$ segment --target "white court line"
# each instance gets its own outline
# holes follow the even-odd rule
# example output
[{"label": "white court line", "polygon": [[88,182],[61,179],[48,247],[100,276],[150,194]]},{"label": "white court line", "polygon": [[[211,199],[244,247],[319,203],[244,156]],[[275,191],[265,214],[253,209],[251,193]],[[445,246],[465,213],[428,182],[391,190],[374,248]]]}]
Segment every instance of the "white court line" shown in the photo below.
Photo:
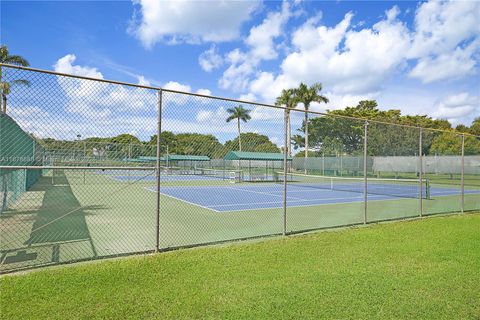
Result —
[{"label": "white court line", "polygon": [[[213,205],[210,207],[221,207],[237,205],[241,205],[258,204],[270,204],[275,203],[277,204],[279,202],[250,202],[248,203],[241,203],[229,204]],[[345,196],[341,198],[333,198],[313,199],[300,199],[293,202],[310,202],[322,200],[322,201],[346,199]],[[352,197],[346,198],[349,199],[356,199],[358,198],[363,199],[363,196],[360,196],[356,197]]]},{"label": "white court line", "polygon": [[[170,195],[160,192],[161,195],[172,198],[176,200],[181,201],[187,203],[191,205],[197,206],[202,208],[216,212],[222,212],[214,209],[213,209],[210,207],[203,206],[197,203],[190,202],[186,200]],[[143,187],[146,189],[151,192],[152,192],[156,193],[156,190],[152,190],[148,188],[150,187]]]},{"label": "white court line", "polygon": [[[355,204],[356,203],[363,203],[363,201],[348,201],[346,202],[322,203],[318,203],[301,205],[296,205],[292,206],[287,204],[287,208],[307,207],[323,206],[328,205],[343,205],[351,203]],[[280,209],[284,206],[281,206],[277,207],[257,208],[239,209],[224,211],[218,211],[221,212],[230,212],[251,211],[265,210],[272,209]],[[376,200],[369,200],[369,202],[386,201],[391,201],[396,199],[378,199]],[[354,198],[339,198],[342,199],[356,199]],[[385,196],[377,195],[379,196],[374,196],[377,197],[383,197]],[[237,204],[232,204],[233,207]],[[252,204],[258,204],[256,203],[249,203]],[[363,199],[363,196],[359,198]],[[369,198],[374,198],[373,196]]]},{"label": "white court line", "polygon": [[[223,187],[223,188],[235,190],[248,192],[253,193],[266,195],[278,197],[283,197],[283,194],[278,194],[270,193],[266,192],[256,191],[245,189],[230,187]],[[287,199],[290,198],[292,199],[303,200],[303,199],[295,197],[289,197],[287,194]]]}]

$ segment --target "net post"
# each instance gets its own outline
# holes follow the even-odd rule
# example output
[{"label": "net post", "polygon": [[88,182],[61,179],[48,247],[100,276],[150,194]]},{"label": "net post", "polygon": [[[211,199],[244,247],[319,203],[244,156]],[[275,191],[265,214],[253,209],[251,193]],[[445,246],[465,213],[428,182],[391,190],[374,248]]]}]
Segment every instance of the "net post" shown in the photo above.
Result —
[{"label": "net post", "polygon": [[287,202],[287,168],[288,154],[288,150],[289,148],[287,147],[288,141],[287,135],[288,129],[288,112],[286,109],[284,112],[284,160],[283,158],[284,165],[283,172],[284,170],[283,187],[283,230],[282,234],[285,236],[286,235],[287,223],[287,206],[286,208]]},{"label": "net post", "polygon": [[325,176],[325,156],[323,150],[322,153],[322,175]]},{"label": "net post", "polygon": [[158,97],[157,124],[157,136],[156,167],[156,224],[156,235],[155,252],[159,252],[160,232],[160,174],[160,164],[161,166],[160,159],[161,154],[160,145],[161,124],[162,116],[162,90],[158,90],[157,93]]},{"label": "net post", "polygon": [[461,210],[462,214],[464,212],[465,194],[464,178],[465,162],[465,156],[464,158],[465,150],[465,136],[466,135],[462,134],[461,153]]},{"label": "net post", "polygon": [[363,167],[364,171],[364,224],[368,223],[367,222],[368,204],[367,205],[368,200],[368,196],[367,194],[368,190],[367,169],[367,156],[368,136],[368,125],[369,125],[368,121],[365,121],[364,126],[364,163]]},{"label": "net post", "polygon": [[419,130],[419,176],[420,192],[419,196],[420,216],[421,218],[423,215],[423,151],[422,147],[423,143],[423,131],[421,127]]}]

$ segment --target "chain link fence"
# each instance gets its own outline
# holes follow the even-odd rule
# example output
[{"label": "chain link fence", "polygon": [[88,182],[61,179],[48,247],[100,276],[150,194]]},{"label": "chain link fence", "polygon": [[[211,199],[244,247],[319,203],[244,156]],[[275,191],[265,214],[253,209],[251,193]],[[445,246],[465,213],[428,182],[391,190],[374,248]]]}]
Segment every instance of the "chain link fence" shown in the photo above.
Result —
[{"label": "chain link fence", "polygon": [[[464,134],[390,124],[309,112],[307,123],[302,110],[181,92],[152,87],[61,74],[34,69],[1,65],[1,81],[27,80],[28,85],[13,85],[4,100],[7,112],[0,115],[0,273],[36,267],[238,240],[442,213],[480,210],[480,137]],[[305,125],[309,128],[309,152],[305,154]]]}]

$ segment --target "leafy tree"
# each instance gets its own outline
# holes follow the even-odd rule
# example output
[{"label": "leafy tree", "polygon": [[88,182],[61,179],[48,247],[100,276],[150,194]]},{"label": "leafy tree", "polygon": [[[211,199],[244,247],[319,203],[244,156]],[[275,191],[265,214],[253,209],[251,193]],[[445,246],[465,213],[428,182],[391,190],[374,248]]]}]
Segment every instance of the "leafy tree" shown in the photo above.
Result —
[{"label": "leafy tree", "polygon": [[[314,147],[324,153],[332,153],[337,154],[342,152],[350,154],[356,154],[363,150],[364,121],[345,118],[321,117],[309,120],[309,126],[311,131],[310,138]],[[368,128],[368,154],[373,155],[411,155],[418,154],[419,129],[396,125],[378,123],[371,121]],[[425,115],[403,116],[399,110],[379,110],[375,100],[362,100],[354,107],[348,107],[343,110],[326,111],[333,115],[366,119],[404,125],[446,130],[453,130],[450,123],[446,120],[436,120]],[[423,130],[423,141],[422,150],[423,154],[429,154],[434,139],[439,139],[440,132],[428,130]],[[304,140],[298,135],[293,138],[296,147],[304,146]],[[304,131],[303,125],[300,131]]]},{"label": "leafy tree", "polygon": [[[177,153],[177,142],[176,137],[174,133],[170,131],[162,131],[160,135],[160,146],[162,154],[173,153]],[[148,143],[151,145],[156,146],[157,142],[157,135],[154,135],[150,137],[150,141]]]},{"label": "leafy tree", "polygon": [[264,143],[260,144],[255,148],[254,152],[258,152],[275,153],[279,153],[280,151],[280,150],[276,145],[269,141],[269,142]]},{"label": "leafy tree", "polygon": [[136,137],[130,134],[121,134],[117,136],[112,138],[111,137],[111,142],[115,143],[124,144],[139,144],[141,143],[139,139]]},{"label": "leafy tree", "polygon": [[475,118],[472,124],[469,129],[469,131],[470,133],[475,135],[480,136],[480,117],[476,117],[478,118]]},{"label": "leafy tree", "polygon": [[[242,133],[240,137],[243,142],[243,151],[258,152],[270,152],[277,153],[280,151],[278,147],[272,142],[271,142],[267,136],[249,132],[247,133]],[[225,148],[227,152],[231,150],[238,150],[239,142],[238,137],[233,140],[230,140],[225,143]]]},{"label": "leafy tree", "polygon": [[291,140],[292,142],[290,114],[291,110],[296,108],[298,101],[294,89],[283,89],[280,96],[276,100],[276,106],[285,106],[287,115],[286,119],[287,121],[287,143],[286,150],[288,155],[291,156]]},{"label": "leafy tree", "polygon": [[[7,95],[10,93],[11,85],[18,85],[16,84],[24,85],[28,85],[31,83],[25,79],[16,79],[9,82],[3,81],[2,74],[2,70],[0,66],[0,89],[2,97],[2,111],[5,115],[7,111]],[[24,58],[18,55],[10,55],[8,49],[6,45],[2,45],[0,48],[0,63],[2,63],[23,66],[29,66],[29,62]]]},{"label": "leafy tree", "polygon": [[[305,150],[303,150],[299,152],[293,157],[300,158],[304,158],[305,156]],[[318,157],[319,155],[319,153],[314,151],[309,151],[308,153],[308,157]]]},{"label": "leafy tree", "polygon": [[[450,133],[439,133],[433,140],[430,150],[430,154],[449,155],[461,155],[461,148],[462,140],[460,135],[454,132]],[[465,136],[465,155],[480,155],[480,138],[473,137],[469,136]]]},{"label": "leafy tree", "polygon": [[464,133],[468,133],[470,131],[468,127],[462,124],[460,124],[455,127],[455,129],[456,131]]},{"label": "leafy tree", "polygon": [[[309,130],[308,113],[311,102],[326,103],[330,102],[327,98],[319,93],[322,89],[322,85],[320,83],[316,83],[309,87],[305,84],[301,83],[297,89],[295,89],[295,94],[298,101],[299,102],[303,103],[305,111],[304,116],[305,116],[304,123],[304,139],[305,149],[309,151]],[[308,152],[304,152],[305,158],[309,157],[308,156]]]},{"label": "leafy tree", "polygon": [[218,140],[215,136],[195,133],[184,133],[175,135],[176,141],[176,146],[174,150],[176,152],[169,152],[171,153],[191,155],[205,155],[214,158],[219,152],[223,150],[223,146]]},{"label": "leafy tree", "polygon": [[227,112],[231,115],[226,119],[226,123],[236,119],[237,121],[239,149],[239,151],[242,151],[241,134],[240,125],[240,121],[246,122],[251,119],[250,112],[251,110],[244,109],[242,105],[239,105],[239,106],[232,108],[227,109]]}]

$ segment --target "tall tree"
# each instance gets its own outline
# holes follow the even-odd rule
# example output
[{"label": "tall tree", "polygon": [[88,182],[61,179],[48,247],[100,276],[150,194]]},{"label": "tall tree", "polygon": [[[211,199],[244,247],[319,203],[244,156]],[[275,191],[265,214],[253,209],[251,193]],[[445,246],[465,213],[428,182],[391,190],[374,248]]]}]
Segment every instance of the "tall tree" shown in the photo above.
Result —
[{"label": "tall tree", "polygon": [[[306,152],[304,153],[306,158],[308,158],[309,142],[309,130],[308,113],[310,106],[312,102],[322,103],[327,103],[330,101],[326,97],[320,94],[320,92],[322,89],[322,85],[319,83],[315,83],[309,87],[305,84],[301,83],[297,89],[295,89],[295,94],[298,101],[299,102],[303,103],[305,111],[304,127],[305,147]],[[306,174],[306,168],[305,171]]]},{"label": "tall tree", "polygon": [[[241,139],[243,143],[242,148],[243,151],[254,152],[279,152],[278,147],[274,143],[269,140],[268,136],[256,133],[250,132],[245,133],[241,133]],[[237,150],[239,146],[239,140],[237,136],[235,139],[227,141],[225,144],[225,150]]]},{"label": "tall tree", "polygon": [[[2,69],[0,66],[0,89],[2,97],[1,108],[2,112],[6,114],[7,106],[7,96],[10,92],[11,85],[21,84],[24,85],[28,85],[31,83],[27,80],[23,79],[17,79],[10,82],[3,81]],[[8,49],[7,45],[2,45],[0,48],[0,63],[24,66],[29,66],[28,61],[24,58],[18,55],[10,55]]]},{"label": "tall tree", "polygon": [[279,97],[277,97],[275,105],[280,106],[285,106],[286,108],[285,112],[287,113],[287,146],[285,146],[287,154],[291,157],[291,127],[290,114],[291,110],[296,108],[297,100],[294,89],[283,89]]},{"label": "tall tree", "polygon": [[226,122],[229,122],[233,120],[237,119],[238,136],[239,144],[239,151],[242,151],[241,136],[240,121],[246,122],[251,119],[250,112],[251,110],[246,109],[241,105],[238,106],[233,108],[231,108],[227,109],[227,111],[230,115],[226,120]]}]

